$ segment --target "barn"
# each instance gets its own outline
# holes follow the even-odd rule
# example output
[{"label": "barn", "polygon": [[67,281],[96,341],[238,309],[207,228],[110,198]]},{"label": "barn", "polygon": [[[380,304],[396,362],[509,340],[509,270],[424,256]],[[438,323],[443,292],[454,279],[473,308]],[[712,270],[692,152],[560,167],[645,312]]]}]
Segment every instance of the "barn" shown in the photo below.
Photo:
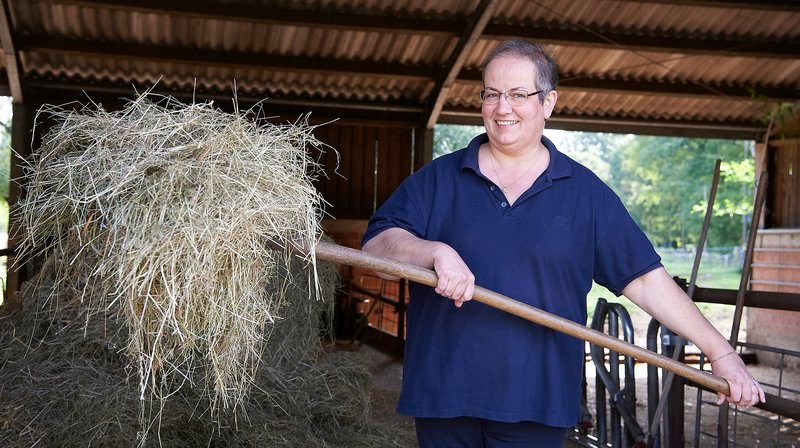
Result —
[{"label": "barn", "polygon": [[[751,140],[757,143],[757,179],[764,172],[763,208],[753,234],[743,291],[696,288],[695,301],[727,304],[747,314],[747,340],[737,346],[782,372],[800,361],[800,181],[794,170],[800,159],[800,8],[796,1],[575,0],[446,0],[442,1],[328,0],[279,1],[259,0],[127,0],[3,0],[0,15],[0,94],[13,98],[11,178],[21,179],[25,160],[38,148],[50,123],[36,117],[43,105],[97,104],[110,111],[124,107],[139,91],[171,96],[185,103],[213,101],[214,106],[228,112],[258,105],[273,123],[295,123],[302,118],[315,126],[314,136],[337,151],[327,151],[319,161],[327,174],[313,183],[325,203],[324,232],[340,245],[358,248],[369,217],[404,179],[431,160],[436,124],[480,124],[481,61],[493,46],[509,38],[525,38],[551,47],[560,63],[559,103],[546,127],[565,130]],[[340,337],[372,339],[385,350],[402,354],[407,283],[378,280],[368,269],[340,267],[343,285],[336,297],[336,324]],[[22,286],[42,268],[33,260],[16,260],[18,240],[11,239],[2,254],[23,268],[8,271],[1,313],[11,314],[23,307]],[[768,391],[775,397],[761,415],[779,432],[797,428],[800,388],[780,384]],[[684,446],[682,391],[667,416],[665,446]],[[26,185],[11,181],[8,200],[12,206],[26,196]],[[721,425],[714,442],[725,447],[736,426]],[[369,310],[380,301],[380,323]],[[21,224],[11,215],[11,235]]]}]

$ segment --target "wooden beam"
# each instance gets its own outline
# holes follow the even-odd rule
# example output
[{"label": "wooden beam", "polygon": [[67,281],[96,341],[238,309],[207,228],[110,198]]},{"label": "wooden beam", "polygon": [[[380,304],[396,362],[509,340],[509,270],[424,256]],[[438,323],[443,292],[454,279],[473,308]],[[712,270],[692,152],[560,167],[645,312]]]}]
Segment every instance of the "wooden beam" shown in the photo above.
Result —
[{"label": "wooden beam", "polygon": [[248,52],[206,50],[194,48],[167,47],[134,43],[112,42],[101,42],[63,38],[30,36],[20,36],[18,46],[20,51],[50,54],[55,53],[167,63],[176,63],[193,65],[275,71],[279,70],[363,75],[396,78],[431,79],[436,76],[437,68],[433,66],[420,64],[408,64],[384,61],[374,62],[343,59],[293,56]]},{"label": "wooden beam", "polygon": [[[18,203],[23,194],[24,185],[17,181],[24,176],[25,159],[29,159],[31,151],[32,130],[34,126],[34,108],[27,104],[15,103],[13,107],[13,119],[11,125],[11,145],[15,150],[11,152],[10,178],[15,180],[9,182],[9,196],[8,200],[9,208],[13,209]],[[20,308],[22,304],[19,292],[21,285],[30,278],[30,265],[27,261],[9,257],[7,264],[9,268],[6,274],[4,295],[5,300],[0,310],[0,314],[10,313]],[[19,214],[9,214],[9,232],[8,248],[16,248],[20,242],[19,237],[22,224]]]},{"label": "wooden beam", "polygon": [[437,80],[432,91],[427,113],[428,117],[426,125],[426,129],[433,129],[451,88],[463,66],[469,53],[471,53],[492,16],[498,0],[481,0],[462,33],[457,44],[450,56],[441,75]]},{"label": "wooden beam", "polygon": [[0,96],[12,96],[11,93],[10,84],[8,78],[8,74],[3,70],[0,74]]},{"label": "wooden beam", "polygon": [[[632,133],[631,134],[677,136],[703,138],[718,138],[756,140],[764,131],[763,125],[755,122],[726,122],[690,120],[663,120],[608,116],[600,117],[583,116],[576,114],[556,113],[547,122],[547,128],[591,132]],[[456,109],[444,109],[440,118],[440,124],[483,125],[482,118],[477,110],[470,113],[464,110]]]},{"label": "wooden beam", "polygon": [[792,59],[797,59],[797,42],[744,38],[735,41],[726,36],[707,36],[701,37],[666,33],[662,32],[657,35],[648,35],[608,30],[597,27],[577,27],[567,23],[555,25],[540,22],[535,24],[516,25],[492,23],[486,27],[483,37],[500,40],[515,37],[529,39],[543,44],[586,47],[628,51],[633,50],[637,51],[736,57]]},{"label": "wooden beam", "polygon": [[639,80],[621,80],[581,77],[563,79],[559,84],[559,90],[641,95],[646,96],[666,96],[739,101],[744,100],[790,102],[800,98],[800,90],[792,88],[762,86],[730,85],[721,85],[713,83],[689,82],[675,83]]},{"label": "wooden beam", "polygon": [[[363,31],[391,32],[441,36],[453,36],[462,32],[467,17],[450,17],[391,12],[376,9],[365,11],[343,11],[335,9],[308,10],[279,7],[261,7],[249,5],[213,2],[206,0],[187,1],[173,0],[49,0],[55,3],[185,17],[295,26],[321,27]],[[757,58],[796,58],[797,41],[774,41],[749,38],[733,39],[728,36],[714,35],[701,37],[662,32],[657,35],[642,35],[624,30],[613,31],[597,26],[578,26],[568,23],[551,24],[545,22],[510,24],[494,22],[487,25],[481,38],[502,39],[513,37],[526,38],[542,43],[557,45],[578,45],[599,48],[729,56]],[[769,0],[762,9],[780,9],[778,0]],[[705,1],[707,5],[736,5],[734,1],[723,2]],[[743,7],[754,9],[759,2],[742,2]]]},{"label": "wooden beam", "polygon": [[[95,42],[75,39],[34,36],[20,36],[16,38],[18,50],[26,52],[56,53],[168,63],[262,70],[277,70],[347,74],[410,79],[435,79],[437,74],[437,68],[431,65],[398,63],[385,61],[379,62],[355,61],[333,58],[318,58],[257,53],[204,50],[193,48],[179,48],[119,42]],[[575,77],[561,73],[560,90],[593,91],[616,93],[631,93],[641,95],[708,97],[737,100],[759,98],[778,101],[794,101],[800,98],[800,91],[794,88],[738,85],[720,85],[708,83],[662,83],[650,81],[581,76]],[[462,69],[457,76],[457,82],[483,82],[479,69]],[[449,70],[444,76],[450,76],[454,70]]]},{"label": "wooden beam", "polygon": [[[374,121],[395,121],[410,124],[418,123],[422,120],[424,109],[423,105],[399,101],[367,101],[333,100],[305,97],[280,97],[239,92],[236,96],[238,103],[245,108],[261,102],[266,115],[281,113],[303,114],[308,113],[334,118]],[[150,88],[154,94],[169,95],[185,102],[214,100],[224,104],[232,103],[234,96],[232,92],[179,90],[141,84],[104,84],[64,80],[46,80],[30,79],[27,84],[31,94],[46,99],[50,102],[77,101],[92,99],[97,102],[109,101],[120,102],[126,98],[133,98],[136,92],[144,92]]]},{"label": "wooden beam", "polygon": [[[612,79],[599,76],[572,76],[561,72],[558,90],[571,91],[602,92],[620,94],[629,94],[649,96],[671,96],[701,98],[705,99],[758,100],[793,102],[800,98],[800,90],[793,87],[775,87],[755,85],[723,85],[707,82],[692,82],[686,81],[679,83],[660,82],[637,79]],[[482,84],[482,75],[479,69],[463,69],[458,78],[458,82]]]},{"label": "wooden beam", "polygon": [[796,12],[800,11],[800,4],[796,1],[774,0],[746,1],[748,0],[728,0],[724,1],[706,0],[628,0],[626,1],[650,4],[658,4],[715,8],[742,10],[740,9],[754,10],[783,11],[790,12]]},{"label": "wooden beam", "polygon": [[380,10],[370,10],[355,12],[327,8],[318,10],[301,9],[275,6],[266,7],[247,4],[201,0],[186,1],[182,0],[51,0],[51,3],[58,3],[96,8],[115,9],[147,14],[156,14],[196,18],[295,26],[307,26],[346,29],[356,31],[370,31],[408,33],[431,35],[451,35],[459,33],[462,29],[465,18],[440,18],[408,13],[390,14]]},{"label": "wooden beam", "polygon": [[2,0],[0,7],[0,39],[4,53],[6,74],[10,92],[14,102],[21,105],[24,101],[22,83],[22,71],[18,53],[15,46],[13,24],[12,26],[8,0]]},{"label": "wooden beam", "polygon": [[[35,36],[18,36],[16,42],[17,51],[68,54],[168,63],[262,70],[277,70],[350,74],[382,77],[420,79],[435,79],[437,72],[436,67],[430,65],[387,62],[350,61],[346,59],[305,57],[258,53],[204,50],[193,48],[179,48],[119,42],[96,42],[76,39]],[[779,101],[794,101],[800,98],[800,91],[794,88],[735,85],[721,85],[705,83],[663,83],[639,80],[619,79],[608,79],[600,77],[572,77],[568,74],[561,74],[560,89],[567,90],[656,95],[727,98],[736,100],[758,98]],[[472,82],[479,83],[483,80],[479,69],[462,69],[456,78],[460,82]],[[450,76],[454,70],[449,70],[444,76]]]}]

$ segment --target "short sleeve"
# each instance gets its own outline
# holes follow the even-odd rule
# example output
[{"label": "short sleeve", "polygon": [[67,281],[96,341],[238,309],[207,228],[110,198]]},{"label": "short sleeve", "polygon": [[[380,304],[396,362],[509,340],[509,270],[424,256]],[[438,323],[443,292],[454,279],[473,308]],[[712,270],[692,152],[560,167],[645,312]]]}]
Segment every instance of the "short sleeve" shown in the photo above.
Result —
[{"label": "short sleeve", "polygon": [[633,280],[649,272],[662,266],[660,257],[656,252],[652,244],[627,211],[618,196],[609,189],[602,203],[597,209],[595,254],[594,255],[594,278],[595,282],[605,287],[618,296],[622,294],[622,290]]},{"label": "short sleeve", "polygon": [[405,179],[402,183],[373,215],[369,221],[367,229],[362,239],[362,246],[383,231],[393,227],[401,228],[420,238],[424,238],[426,222],[419,203],[420,198],[416,184],[419,180],[420,172]]}]

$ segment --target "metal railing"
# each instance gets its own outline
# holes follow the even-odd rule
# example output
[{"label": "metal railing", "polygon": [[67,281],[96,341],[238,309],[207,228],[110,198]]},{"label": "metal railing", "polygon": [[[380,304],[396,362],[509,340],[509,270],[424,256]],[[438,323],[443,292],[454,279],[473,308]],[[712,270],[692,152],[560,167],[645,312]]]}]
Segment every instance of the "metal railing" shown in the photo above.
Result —
[{"label": "metal railing", "polygon": [[[784,440],[793,440],[795,446],[800,433],[800,391],[784,385],[783,380],[787,356],[800,358],[800,352],[739,341],[737,346],[743,358],[755,361],[755,356],[750,353],[744,354],[743,349],[756,350],[779,354],[781,363],[776,367],[778,379],[777,384],[758,378],[767,393],[767,402],[749,410],[732,407],[733,421],[727,425],[720,425],[717,420],[713,424],[717,433],[702,430],[702,409],[704,405],[717,407],[716,402],[716,393],[705,391],[692,382],[680,380],[686,385],[697,388],[695,402],[693,447],[708,446],[711,442],[701,440],[701,435],[716,441],[727,441],[730,446],[750,447],[755,437],[750,433],[747,442],[739,443],[737,431],[740,417],[762,419],[776,429],[768,434],[768,426],[758,425],[760,429],[765,429],[758,438],[762,440],[772,440],[764,446],[793,446],[792,443],[784,444]],[[664,430],[654,446],[664,446],[669,448],[684,447],[684,420],[685,404],[683,387],[672,387],[662,426]],[[800,294],[753,291],[746,291],[744,303],[747,307],[789,311],[800,311]],[[697,287],[694,293],[694,302],[735,304],[737,291]],[[648,371],[648,403],[658,402],[658,388],[659,374],[658,369],[650,367]],[[671,356],[673,347],[669,339],[675,334],[663,327],[661,350],[664,355]],[[648,332],[648,349],[657,351],[655,334],[661,325],[654,320]],[[699,355],[699,368],[708,370],[703,353]],[[711,394],[715,400],[703,400],[703,393]],[[648,426],[653,425],[651,412]],[[681,287],[687,285],[676,279]]]},{"label": "metal railing", "polygon": [[[791,364],[789,357],[800,359],[800,352],[786,349],[744,342],[739,342],[737,346],[746,361],[755,362],[755,351],[776,354],[780,361],[774,371],[757,378],[768,394],[767,402],[751,409],[732,408],[732,418],[724,429],[718,424],[717,417],[716,393],[701,388],[692,382],[676,376],[668,398],[659,432],[652,437],[651,447],[682,448],[687,446],[684,430],[693,428],[693,447],[711,446],[722,437],[733,447],[754,447],[753,426],[758,428],[759,446],[776,447],[793,447],[800,438],[800,388],[793,384],[786,384],[786,366]],[[594,416],[596,427],[591,424],[592,415],[585,416],[568,436],[572,444],[588,447],[619,448],[641,446],[641,427],[635,418],[635,403],[634,360],[604,349],[590,345],[589,353],[596,371]],[[591,324],[593,328],[633,343],[633,326],[629,315],[622,305],[599,299]],[[800,311],[800,294],[748,291],[745,296],[746,307],[796,311]],[[647,348],[670,357],[674,353],[676,336],[669,329],[663,328],[658,321],[652,320],[647,330]],[[648,397],[647,428],[651,427],[661,388],[660,380],[665,376],[657,367],[648,366],[647,379]],[[735,304],[736,290],[697,288],[694,295],[695,302]],[[695,364],[706,371],[709,367],[703,354],[694,352],[687,355],[682,353],[679,360]],[[695,398],[684,386],[696,387],[696,407],[687,414],[687,404]],[[714,416],[705,415],[705,428],[702,412],[705,407],[713,406]],[[744,419],[757,419],[756,423],[743,424]],[[714,398],[703,398],[704,393]],[[744,425],[748,432],[745,438]]]},{"label": "metal railing", "polygon": [[[619,447],[626,448],[643,446],[645,435],[636,418],[636,404],[634,360],[631,356],[623,356],[612,350],[607,350],[600,346],[590,344],[590,354],[596,373],[595,381],[596,415],[596,434],[589,434],[585,426],[570,433],[569,439],[583,446],[592,447]],[[617,303],[610,303],[602,298],[598,300],[590,327],[601,332],[607,326],[609,336],[620,337],[620,329],[625,342],[634,343],[634,335],[631,317],[625,308]]]},{"label": "metal railing", "polygon": [[[717,440],[721,437],[727,438],[729,445],[735,447],[748,447],[752,446],[751,442],[739,443],[739,418],[749,418],[761,421],[764,425],[759,425],[763,430],[759,438],[765,446],[776,447],[790,447],[797,446],[797,441],[800,436],[800,422],[790,418],[782,417],[781,414],[757,408],[749,409],[734,407],[731,428],[717,428],[717,433],[702,430],[702,409],[703,405],[718,407],[715,400],[703,400],[704,391],[698,387],[696,398],[696,403],[693,448],[701,447],[701,436],[705,436],[710,439]],[[787,356],[800,359],[800,352],[757,344],[739,342],[737,347],[773,353],[780,355],[780,361],[777,367],[777,382],[763,379],[758,379],[761,386],[768,392],[773,392],[778,397],[787,399],[800,406],[800,390],[784,384],[784,376]],[[700,369],[706,366],[705,357],[701,355]],[[754,434],[749,433],[750,439]]]}]

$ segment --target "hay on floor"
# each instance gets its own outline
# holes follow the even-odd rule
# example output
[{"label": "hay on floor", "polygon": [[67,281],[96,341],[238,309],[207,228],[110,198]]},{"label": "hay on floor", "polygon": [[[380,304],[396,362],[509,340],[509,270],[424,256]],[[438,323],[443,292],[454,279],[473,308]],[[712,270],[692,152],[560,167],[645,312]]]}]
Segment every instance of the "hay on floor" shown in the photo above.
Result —
[{"label": "hay on floor", "polygon": [[364,358],[358,353],[326,351],[319,339],[328,326],[321,316],[329,314],[336,283],[336,267],[324,262],[318,266],[324,301],[308,300],[313,293],[313,274],[300,262],[277,269],[270,283],[287,284],[285,301],[274,324],[267,327],[265,349],[249,396],[235,412],[222,412],[217,417],[206,411],[207,397],[186,383],[168,399],[140,400],[137,381],[130,381],[126,368],[128,360],[123,350],[127,327],[111,313],[106,316],[95,315],[86,325],[87,310],[74,289],[57,296],[53,294],[53,282],[47,279],[26,285],[22,311],[0,322],[0,447],[111,447],[128,446],[171,447],[390,447],[399,446],[397,431],[371,420],[369,401],[370,379]]}]

